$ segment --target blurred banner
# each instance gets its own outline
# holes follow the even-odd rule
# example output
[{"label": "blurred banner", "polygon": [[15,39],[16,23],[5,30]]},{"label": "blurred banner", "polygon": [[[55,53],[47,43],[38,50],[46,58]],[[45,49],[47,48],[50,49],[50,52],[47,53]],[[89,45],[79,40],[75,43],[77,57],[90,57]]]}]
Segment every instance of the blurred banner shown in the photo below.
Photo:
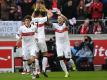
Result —
[{"label": "blurred banner", "polygon": [[9,36],[10,35],[11,36],[16,34],[18,30],[18,27],[20,27],[22,23],[20,22],[22,21],[0,21],[0,36],[7,36],[5,35]]},{"label": "blurred banner", "polygon": [[14,65],[13,52],[13,47],[0,47],[0,72],[14,72]]},{"label": "blurred banner", "polygon": [[[99,65],[104,64],[106,63],[107,55],[107,40],[94,40],[95,47],[94,54],[94,61],[93,61],[95,65]],[[15,46],[16,42],[17,41],[0,41],[0,47],[10,47],[11,45],[11,47]],[[9,51],[6,51],[4,52],[0,50],[1,52],[0,53],[0,57],[4,57],[2,56],[5,55],[5,52],[7,56],[9,55],[7,55]],[[71,47],[72,46],[73,46],[75,41],[79,41],[79,42],[82,40],[70,40]],[[14,57],[20,57],[22,56],[18,54],[20,53],[21,49],[20,50],[18,53],[14,53]],[[1,63],[0,65],[1,67]],[[6,58],[7,58],[7,57],[6,56]],[[16,64],[17,64],[17,63],[16,62]]]}]

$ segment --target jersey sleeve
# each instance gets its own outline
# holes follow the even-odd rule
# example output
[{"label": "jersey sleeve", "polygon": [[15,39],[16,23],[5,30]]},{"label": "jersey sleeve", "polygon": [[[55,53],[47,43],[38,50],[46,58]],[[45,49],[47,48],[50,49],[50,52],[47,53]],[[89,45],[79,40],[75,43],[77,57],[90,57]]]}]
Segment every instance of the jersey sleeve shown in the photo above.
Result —
[{"label": "jersey sleeve", "polygon": [[48,21],[48,17],[46,15],[46,17],[34,18],[32,18],[32,22],[35,22],[33,23],[38,22],[42,22],[43,23]]},{"label": "jersey sleeve", "polygon": [[47,15],[46,17],[38,18],[38,22],[42,22],[43,23],[48,21]]},{"label": "jersey sleeve", "polygon": [[19,36],[22,32],[22,28],[20,26],[17,33]]},{"label": "jersey sleeve", "polygon": [[39,18],[33,18],[32,16],[32,21],[30,21],[35,23],[36,21],[37,23]]},{"label": "jersey sleeve", "polygon": [[21,29],[21,28],[20,26],[16,34],[16,39],[19,39],[22,32]]}]

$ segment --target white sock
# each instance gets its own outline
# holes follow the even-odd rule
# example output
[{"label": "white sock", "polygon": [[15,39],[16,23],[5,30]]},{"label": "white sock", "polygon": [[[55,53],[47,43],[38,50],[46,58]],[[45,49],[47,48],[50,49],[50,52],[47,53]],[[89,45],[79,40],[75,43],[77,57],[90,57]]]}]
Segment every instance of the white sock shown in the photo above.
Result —
[{"label": "white sock", "polygon": [[30,72],[30,66],[28,65],[28,61],[26,61],[26,68],[27,72]]},{"label": "white sock", "polygon": [[23,61],[23,71],[26,71],[26,62],[28,61]]},{"label": "white sock", "polygon": [[60,60],[60,64],[62,69],[65,73],[68,73],[66,66],[63,60]]},{"label": "white sock", "polygon": [[69,63],[72,65],[74,65],[74,61],[71,59],[70,58]]},{"label": "white sock", "polygon": [[72,67],[75,71],[76,67],[76,66],[73,60],[71,58],[68,63],[68,64],[72,64],[69,66]]},{"label": "white sock", "polygon": [[34,74],[40,74],[40,70],[39,61],[38,59],[35,59],[35,67],[36,73]]},{"label": "white sock", "polygon": [[30,66],[28,65],[28,61],[23,61],[23,71],[25,71],[30,72]]},{"label": "white sock", "polygon": [[47,68],[48,61],[47,57],[43,57],[42,64],[42,70],[45,71],[46,71],[46,66]]}]

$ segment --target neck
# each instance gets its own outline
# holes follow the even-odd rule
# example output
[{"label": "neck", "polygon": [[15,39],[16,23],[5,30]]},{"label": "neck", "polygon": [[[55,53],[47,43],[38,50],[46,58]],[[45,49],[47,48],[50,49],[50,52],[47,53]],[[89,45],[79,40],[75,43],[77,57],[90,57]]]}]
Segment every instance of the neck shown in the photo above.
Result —
[{"label": "neck", "polygon": [[32,26],[30,25],[24,25],[28,28],[30,28]]}]

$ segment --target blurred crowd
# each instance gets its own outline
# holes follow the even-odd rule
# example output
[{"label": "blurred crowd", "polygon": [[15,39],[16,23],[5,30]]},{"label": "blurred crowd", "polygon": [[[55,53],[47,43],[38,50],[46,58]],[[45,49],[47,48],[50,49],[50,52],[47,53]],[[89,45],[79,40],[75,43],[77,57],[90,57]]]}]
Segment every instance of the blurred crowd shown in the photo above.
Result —
[{"label": "blurred crowd", "polygon": [[[48,9],[54,10],[56,8],[60,10],[62,14],[66,16],[69,19],[76,18],[77,22],[76,20],[76,26],[75,24],[71,25],[73,24],[70,25],[72,30],[70,30],[70,34],[71,33],[77,34],[75,33],[84,34],[97,34],[106,33],[106,29],[107,29],[106,25],[107,21],[106,23],[107,15],[107,0],[44,0],[47,10]],[[31,15],[33,12],[36,6],[36,4],[35,4],[37,0],[0,0],[0,20],[5,21],[11,20],[13,21],[22,20],[24,16],[29,15]],[[104,19],[106,20],[101,20]]]}]

